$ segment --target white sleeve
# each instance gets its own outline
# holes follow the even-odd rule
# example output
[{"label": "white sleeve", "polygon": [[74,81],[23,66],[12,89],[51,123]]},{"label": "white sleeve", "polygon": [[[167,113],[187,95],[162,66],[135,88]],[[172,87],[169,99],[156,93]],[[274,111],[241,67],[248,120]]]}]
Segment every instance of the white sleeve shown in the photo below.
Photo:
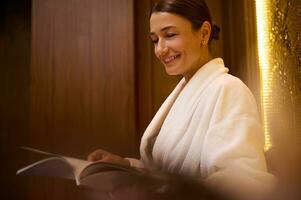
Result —
[{"label": "white sleeve", "polygon": [[242,199],[257,199],[261,196],[266,194],[273,189],[275,182],[274,176],[267,172],[265,160],[263,152],[263,147],[259,141],[263,141],[255,132],[260,132],[259,127],[255,125],[255,122],[251,122],[250,119],[236,119],[218,126],[211,129],[207,139],[204,154],[207,154],[207,163],[205,169],[207,176],[205,181],[214,188],[218,188],[233,194]]},{"label": "white sleeve", "polygon": [[202,166],[202,174],[205,174],[205,181],[214,188],[217,188],[235,195],[241,199],[258,199],[272,190],[276,181],[275,177],[267,171],[266,163],[264,155],[264,134],[261,126],[255,101],[251,93],[243,87],[240,86],[235,89],[227,90],[227,88],[221,93],[220,98],[217,103],[216,113],[212,116],[212,125],[208,130],[204,142]]}]

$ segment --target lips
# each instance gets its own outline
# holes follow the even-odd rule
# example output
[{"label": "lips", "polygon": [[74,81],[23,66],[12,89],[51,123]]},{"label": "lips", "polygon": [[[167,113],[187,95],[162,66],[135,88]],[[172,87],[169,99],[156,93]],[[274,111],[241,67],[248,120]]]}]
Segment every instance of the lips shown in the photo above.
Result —
[{"label": "lips", "polygon": [[176,58],[180,57],[180,53],[179,55],[170,56],[164,57],[161,59],[164,64],[168,64],[175,60]]}]

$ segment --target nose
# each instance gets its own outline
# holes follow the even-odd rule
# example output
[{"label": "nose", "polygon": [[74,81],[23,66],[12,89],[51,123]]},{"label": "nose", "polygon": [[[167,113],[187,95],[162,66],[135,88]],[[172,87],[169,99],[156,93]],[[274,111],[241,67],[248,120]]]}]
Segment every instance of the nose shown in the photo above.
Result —
[{"label": "nose", "polygon": [[168,48],[167,46],[163,40],[159,40],[157,45],[156,48],[156,54],[160,57],[161,57],[167,54],[168,52]]}]

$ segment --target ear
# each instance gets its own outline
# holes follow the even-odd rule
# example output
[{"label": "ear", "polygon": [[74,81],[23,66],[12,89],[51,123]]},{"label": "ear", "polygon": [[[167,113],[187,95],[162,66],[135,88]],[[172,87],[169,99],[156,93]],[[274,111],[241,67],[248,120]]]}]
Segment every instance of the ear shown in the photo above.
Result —
[{"label": "ear", "polygon": [[199,33],[200,39],[203,45],[207,45],[209,41],[211,33],[211,26],[209,22],[207,21],[203,22],[203,23],[200,29],[199,28]]}]

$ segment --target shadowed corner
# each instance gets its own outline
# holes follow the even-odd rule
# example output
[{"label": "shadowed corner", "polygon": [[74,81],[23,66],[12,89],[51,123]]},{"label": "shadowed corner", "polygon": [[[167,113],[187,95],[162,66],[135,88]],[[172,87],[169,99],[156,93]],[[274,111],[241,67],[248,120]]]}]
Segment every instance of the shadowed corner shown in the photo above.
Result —
[{"label": "shadowed corner", "polygon": [[125,181],[128,182],[134,182],[131,185],[121,186],[117,188],[111,192],[104,192],[88,189],[87,191],[93,199],[101,199],[136,200],[144,199],[147,200],[178,200],[182,199],[193,200],[234,200],[226,195],[218,191],[214,191],[195,179],[189,177],[172,174],[158,172],[158,173],[147,174],[147,175],[142,177],[138,180],[132,181]]}]

